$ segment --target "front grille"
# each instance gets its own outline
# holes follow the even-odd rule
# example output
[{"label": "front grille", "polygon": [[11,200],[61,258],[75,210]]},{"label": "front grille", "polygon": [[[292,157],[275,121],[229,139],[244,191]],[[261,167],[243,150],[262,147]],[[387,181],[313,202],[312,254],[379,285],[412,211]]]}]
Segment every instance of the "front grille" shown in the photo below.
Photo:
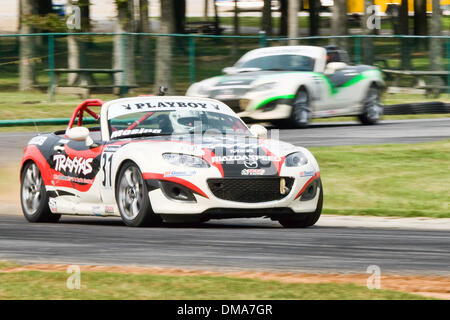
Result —
[{"label": "front grille", "polygon": [[285,177],[286,187],[290,190],[283,194],[280,193],[280,177],[254,177],[252,178],[232,178],[210,179],[207,180],[209,188],[216,197],[225,200],[250,203],[264,202],[278,200],[282,199],[288,195],[292,187],[295,178]]}]

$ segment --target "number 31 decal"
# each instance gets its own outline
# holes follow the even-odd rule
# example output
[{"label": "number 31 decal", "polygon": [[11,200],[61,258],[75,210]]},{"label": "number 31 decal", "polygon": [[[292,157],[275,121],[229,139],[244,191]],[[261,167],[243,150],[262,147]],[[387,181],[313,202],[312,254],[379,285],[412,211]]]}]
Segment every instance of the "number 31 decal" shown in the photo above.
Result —
[{"label": "number 31 decal", "polygon": [[103,174],[103,178],[102,183],[103,186],[108,188],[112,187],[112,162],[113,154],[115,153],[103,153],[101,161],[101,166]]}]

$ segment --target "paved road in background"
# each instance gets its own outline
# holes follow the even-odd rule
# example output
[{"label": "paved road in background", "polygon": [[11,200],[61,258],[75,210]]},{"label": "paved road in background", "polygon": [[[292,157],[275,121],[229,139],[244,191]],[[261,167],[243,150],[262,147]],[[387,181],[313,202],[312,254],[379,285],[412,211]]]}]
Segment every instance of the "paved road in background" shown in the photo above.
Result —
[{"label": "paved road in background", "polygon": [[244,269],[307,272],[350,272],[365,273],[368,265],[378,265],[384,273],[397,273],[449,275],[450,257],[450,237],[448,231],[334,227],[316,226],[306,229],[282,229],[277,222],[261,219],[247,219],[215,221],[193,226],[148,228],[135,228],[125,227],[119,219],[88,217],[63,217],[58,224],[29,224],[21,216],[0,216],[0,259],[40,263],[139,265],[182,267],[191,267],[200,269],[227,270]]},{"label": "paved road in background", "polygon": [[[312,124],[310,128],[304,129],[286,129],[280,130],[280,139],[293,144],[307,147],[316,146],[354,145],[363,144],[405,143],[422,142],[441,140],[450,138],[450,118],[444,118],[440,119],[401,120],[393,121],[383,121],[379,124],[374,126],[366,126],[362,125],[357,122],[321,123]],[[11,133],[0,133],[0,147],[1,153],[0,160],[0,164],[9,163],[12,161],[20,161],[24,147],[30,138],[37,134],[34,132],[13,132]]]}]

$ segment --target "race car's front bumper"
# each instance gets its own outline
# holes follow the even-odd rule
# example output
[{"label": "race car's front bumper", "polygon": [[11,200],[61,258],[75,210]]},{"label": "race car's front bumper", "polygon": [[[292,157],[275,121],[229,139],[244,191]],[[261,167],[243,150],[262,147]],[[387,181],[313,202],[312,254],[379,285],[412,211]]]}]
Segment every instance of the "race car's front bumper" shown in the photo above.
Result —
[{"label": "race car's front bumper", "polygon": [[290,117],[292,110],[292,106],[287,104],[275,104],[273,108],[267,109],[262,108],[254,110],[249,111],[245,111],[238,113],[238,116],[245,121],[252,120],[258,121],[271,120],[286,119]]},{"label": "race car's front bumper", "polygon": [[291,95],[286,95],[279,97],[264,97],[247,95],[246,98],[240,100],[241,110],[244,110],[238,114],[242,119],[247,121],[252,120],[258,121],[271,120],[286,119],[290,117],[292,112],[292,108],[293,98]]},{"label": "race car's front bumper", "polygon": [[[203,191],[204,195],[192,192],[194,199],[181,200],[175,199],[166,193],[163,188],[155,188],[149,192],[149,197],[153,211],[158,214],[167,215],[197,215],[199,214],[229,217],[264,216],[270,216],[276,213],[307,213],[314,212],[317,207],[321,185],[317,183],[317,189],[314,197],[305,201],[299,194],[301,190],[305,190],[305,186],[311,184],[313,177],[296,177],[291,189],[287,195],[279,200],[251,203],[225,200],[215,196],[208,186],[206,182],[196,186]],[[153,181],[151,185],[155,185]]]}]

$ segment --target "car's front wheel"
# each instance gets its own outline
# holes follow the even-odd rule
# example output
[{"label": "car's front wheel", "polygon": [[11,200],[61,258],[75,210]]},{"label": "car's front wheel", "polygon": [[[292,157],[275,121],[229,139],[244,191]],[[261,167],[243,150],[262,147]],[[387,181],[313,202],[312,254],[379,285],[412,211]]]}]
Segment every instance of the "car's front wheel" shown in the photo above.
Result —
[{"label": "car's front wheel", "polygon": [[137,165],[131,162],[127,162],[122,167],[120,171],[116,186],[116,199],[122,220],[127,226],[138,227],[156,225],[160,223],[161,221],[160,217],[153,213],[148,195],[148,190],[144,180],[142,174]]},{"label": "car's front wheel", "polygon": [[61,215],[57,214],[53,214],[50,210],[48,202],[48,195],[46,191],[45,185],[38,167],[35,162],[28,162],[22,170],[21,181],[21,200],[22,210],[25,217],[29,222],[56,222],[60,219]]},{"label": "car's front wheel", "polygon": [[380,91],[376,85],[372,84],[369,89],[365,98],[363,102],[363,109],[362,114],[359,115],[359,119],[363,124],[370,125],[376,124],[380,119],[383,114],[383,109],[380,100],[380,95],[381,97]]},{"label": "car's front wheel", "polygon": [[297,128],[304,128],[308,126],[310,121],[312,117],[312,114],[308,92],[304,88],[300,88],[296,94],[293,101],[292,107],[292,111],[290,119],[290,123]]},{"label": "car's front wheel", "polygon": [[320,189],[318,203],[315,211],[311,213],[298,213],[294,214],[290,217],[283,218],[278,220],[281,225],[286,228],[304,228],[309,227],[315,224],[319,219],[321,215],[323,203],[323,189],[321,181],[319,184]]}]

